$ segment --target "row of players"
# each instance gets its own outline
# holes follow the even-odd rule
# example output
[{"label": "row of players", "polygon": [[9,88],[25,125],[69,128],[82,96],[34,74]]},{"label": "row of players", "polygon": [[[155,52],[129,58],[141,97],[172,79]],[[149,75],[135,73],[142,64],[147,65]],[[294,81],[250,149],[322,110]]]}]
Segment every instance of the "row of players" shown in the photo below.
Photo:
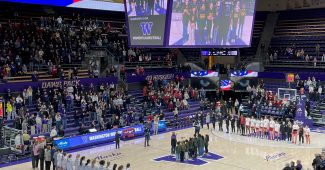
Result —
[{"label": "row of players", "polygon": [[[199,0],[201,1],[193,0],[185,0],[185,1],[177,3],[178,9],[183,13],[182,17],[183,29],[183,42],[190,41],[187,43],[194,44],[207,44],[211,43],[216,44],[226,44],[230,39],[230,43],[234,43],[236,38],[242,38],[245,17],[247,14],[247,6],[248,6],[246,1],[240,2],[242,1],[223,0],[221,1],[217,0],[213,1]],[[194,35],[194,31],[197,27],[199,36],[195,37]],[[206,34],[204,34],[204,30],[206,30]]]},{"label": "row of players", "polygon": [[267,138],[271,140],[284,140],[288,139],[288,141],[292,141],[292,143],[296,144],[297,142],[297,138],[299,135],[299,144],[304,143],[304,136],[307,144],[310,144],[310,129],[307,124],[305,127],[304,126],[296,121],[292,123],[289,121],[283,121],[277,120],[272,117],[268,118],[269,117],[260,118],[260,119],[252,117],[251,118],[247,116],[248,117],[241,116],[240,118],[240,122],[242,130],[242,135],[247,135],[254,136],[262,138]]}]

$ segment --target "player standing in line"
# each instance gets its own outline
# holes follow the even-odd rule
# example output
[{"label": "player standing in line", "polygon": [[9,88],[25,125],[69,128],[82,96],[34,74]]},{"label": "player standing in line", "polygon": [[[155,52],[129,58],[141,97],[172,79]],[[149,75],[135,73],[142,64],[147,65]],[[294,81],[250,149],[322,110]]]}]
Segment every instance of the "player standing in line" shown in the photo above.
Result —
[{"label": "player standing in line", "polygon": [[269,126],[269,131],[270,135],[269,133],[270,137],[270,140],[274,140],[274,134],[275,122],[271,116]]},{"label": "player standing in line", "polygon": [[246,135],[250,135],[250,122],[251,124],[250,119],[248,115],[245,120],[246,124]]},{"label": "player standing in line", "polygon": [[191,9],[190,14],[190,25],[189,38],[189,42],[187,42],[191,45],[195,45],[195,32],[196,28],[197,14],[197,2],[196,0],[192,0],[191,4],[190,5]]},{"label": "player standing in line", "polygon": [[264,138],[269,139],[269,122],[270,122],[268,118],[268,117],[265,116],[264,123]]},{"label": "player standing in line", "polygon": [[232,34],[231,32],[232,36],[231,43],[235,43],[236,40],[238,36],[237,31],[239,18],[240,12],[240,3],[238,0],[235,4],[235,7],[233,11],[232,24]]},{"label": "player standing in line", "polygon": [[212,32],[212,25],[214,18],[215,9],[213,5],[213,1],[212,0],[209,4],[208,14],[207,19],[207,31],[206,40],[207,44],[211,44],[212,42],[211,34]]},{"label": "player standing in line", "polygon": [[292,143],[296,144],[297,140],[298,131],[299,127],[297,123],[298,122],[294,122],[294,125],[292,127]]},{"label": "player standing in line", "polygon": [[255,128],[255,122],[256,124],[254,116],[252,116],[250,122],[251,120],[250,124],[251,132],[254,137],[256,135]]},{"label": "player standing in line", "polygon": [[213,43],[216,44],[220,44],[221,42],[220,36],[221,37],[219,32],[221,19],[221,13],[222,11],[221,4],[220,0],[216,0],[215,10],[213,24]]},{"label": "player standing in line", "polygon": [[261,116],[260,121],[260,138],[264,138],[265,130],[264,124],[264,120]]},{"label": "player standing in line", "polygon": [[306,140],[306,144],[310,144],[311,143],[310,140],[310,129],[307,124],[304,129],[305,136]]},{"label": "player standing in line", "polygon": [[260,119],[256,118],[255,123],[255,137],[259,138],[260,136],[260,129],[261,131],[260,126],[261,122]]},{"label": "player standing in line", "polygon": [[197,23],[199,34],[198,39],[199,40],[194,43],[196,44],[202,45],[206,44],[206,41],[204,35],[204,31],[206,27],[207,10],[206,9],[206,0],[201,0],[201,4],[198,10],[198,18]]},{"label": "player standing in line", "polygon": [[279,141],[280,139],[280,126],[281,126],[279,122],[280,121],[275,121],[274,135],[276,140]]},{"label": "player standing in line", "polygon": [[185,44],[188,40],[188,35],[189,35],[188,31],[188,27],[190,19],[190,11],[189,0],[185,0],[185,4],[181,6],[184,6],[183,9],[182,21],[183,27],[183,44]]},{"label": "player standing in line", "polygon": [[148,7],[149,13],[149,15],[154,15],[154,11],[155,11],[154,7],[155,3],[155,0],[147,0]]},{"label": "player standing in line", "polygon": [[242,0],[242,4],[240,5],[241,7],[240,11],[239,24],[238,34],[236,34],[240,37],[242,37],[244,25],[244,23],[246,15],[246,7],[244,2]]},{"label": "player standing in line", "polygon": [[232,0],[224,0],[222,4],[222,17],[221,28],[219,33],[221,34],[221,45],[227,45],[227,44],[229,37],[228,37],[231,25],[232,12],[233,4]]}]

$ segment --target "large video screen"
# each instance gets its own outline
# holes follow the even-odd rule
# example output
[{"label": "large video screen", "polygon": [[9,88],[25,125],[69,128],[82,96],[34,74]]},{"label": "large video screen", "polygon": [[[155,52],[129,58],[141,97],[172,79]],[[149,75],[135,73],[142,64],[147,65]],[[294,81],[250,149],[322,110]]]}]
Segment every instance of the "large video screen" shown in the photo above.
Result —
[{"label": "large video screen", "polygon": [[160,46],[164,45],[164,41],[167,7],[167,0],[126,0],[125,4],[128,22],[129,34],[129,42],[131,46]]},{"label": "large video screen", "polygon": [[245,47],[250,46],[255,8],[255,0],[173,0],[170,25],[169,39],[168,46],[214,46]]},{"label": "large video screen", "polygon": [[123,0],[2,0],[7,2],[26,3],[31,4],[50,5],[56,6],[71,7],[78,8],[95,9],[100,10],[119,11],[124,11],[125,9],[124,10]]}]

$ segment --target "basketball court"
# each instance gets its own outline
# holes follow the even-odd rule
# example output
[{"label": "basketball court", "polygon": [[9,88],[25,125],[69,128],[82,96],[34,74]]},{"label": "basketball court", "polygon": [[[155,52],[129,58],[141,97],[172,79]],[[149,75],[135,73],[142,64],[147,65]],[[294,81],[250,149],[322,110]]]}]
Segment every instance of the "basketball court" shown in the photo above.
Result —
[{"label": "basketball court", "polygon": [[[325,143],[325,134],[314,132],[311,133],[311,145],[295,145],[280,141],[272,141],[243,136],[236,134],[227,134],[223,132],[209,130],[204,127],[200,134],[210,134],[209,150],[210,154],[194,161],[190,160],[184,163],[179,163],[174,161],[173,157],[170,156],[170,140],[171,132],[160,134],[156,136],[151,136],[150,147],[144,147],[144,138],[139,138],[121,143],[121,149],[116,151],[114,143],[105,145],[95,146],[72,152],[74,158],[78,153],[87,158],[91,159],[95,158],[99,160],[103,159],[121,165],[131,164],[131,168],[135,170],[142,169],[150,170],[157,169],[174,169],[191,170],[204,169],[251,170],[279,170],[283,168],[286,163],[300,159],[305,169],[312,168],[311,164],[315,153],[320,153]],[[192,136],[194,132],[194,128],[188,128],[182,130],[176,131],[178,140],[185,140]],[[0,169],[7,170],[16,170],[20,169],[29,170],[33,168],[31,162],[29,162],[6,167]]]}]

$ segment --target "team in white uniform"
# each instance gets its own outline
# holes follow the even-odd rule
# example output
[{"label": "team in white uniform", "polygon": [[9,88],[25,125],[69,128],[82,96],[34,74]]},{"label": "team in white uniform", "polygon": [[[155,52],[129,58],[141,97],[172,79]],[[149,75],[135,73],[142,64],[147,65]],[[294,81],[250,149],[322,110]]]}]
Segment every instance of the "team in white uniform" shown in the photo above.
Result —
[{"label": "team in white uniform", "polygon": [[[57,157],[56,155],[57,160],[56,164],[57,170],[111,170],[115,169],[113,167],[117,168],[117,166],[115,163],[114,166],[109,166],[111,165],[109,161],[108,160],[106,165],[105,162],[104,160],[99,161],[97,165],[95,158],[91,161],[90,159],[86,160],[84,156],[80,158],[80,154],[77,154],[75,159],[73,160],[71,154],[63,153],[62,149],[57,151]],[[124,170],[131,170],[129,162]]]},{"label": "team in white uniform", "polygon": [[[291,123],[286,124],[284,121],[282,126],[282,121],[278,121],[274,119],[271,117],[269,118],[265,116],[263,120],[263,118],[256,118],[252,117],[245,117],[245,127],[246,133],[244,133],[248,136],[254,136],[260,138],[264,138],[272,140],[276,140],[278,141],[287,139],[293,143],[296,144],[298,134],[299,126],[297,122],[294,122],[294,126],[293,124],[292,129],[291,131]],[[303,129],[304,136],[306,139],[306,143],[310,145],[310,130],[308,126],[305,126]],[[290,133],[285,129],[289,128],[290,132]]]},{"label": "team in white uniform", "polygon": [[306,144],[310,144],[310,129],[307,124],[304,129],[304,131],[306,139]]},{"label": "team in white uniform", "polygon": [[299,127],[297,123],[298,122],[294,122],[294,125],[291,127],[293,128],[292,133],[292,141],[295,145],[297,142],[297,138]]},{"label": "team in white uniform", "polygon": [[270,134],[270,139],[273,140],[274,140],[274,134],[275,122],[272,117],[269,123],[269,134],[270,132],[269,136]]},{"label": "team in white uniform", "polygon": [[245,121],[246,129],[246,135],[249,135],[250,133],[250,124],[251,122],[249,117],[246,117]]},{"label": "team in white uniform", "polygon": [[276,140],[280,140],[280,126],[281,126],[279,122],[277,120],[275,123],[274,131],[274,135]]},{"label": "team in white uniform", "polygon": [[270,122],[268,118],[266,116],[263,121],[263,125],[264,123],[263,128],[263,134],[262,138],[268,138],[269,134],[269,130],[268,132],[269,128],[269,122]]},{"label": "team in white uniform", "polygon": [[261,136],[261,132],[260,134],[261,130],[260,124],[261,126],[261,120],[257,118],[256,117],[255,124],[255,135],[256,137],[260,137]]}]

